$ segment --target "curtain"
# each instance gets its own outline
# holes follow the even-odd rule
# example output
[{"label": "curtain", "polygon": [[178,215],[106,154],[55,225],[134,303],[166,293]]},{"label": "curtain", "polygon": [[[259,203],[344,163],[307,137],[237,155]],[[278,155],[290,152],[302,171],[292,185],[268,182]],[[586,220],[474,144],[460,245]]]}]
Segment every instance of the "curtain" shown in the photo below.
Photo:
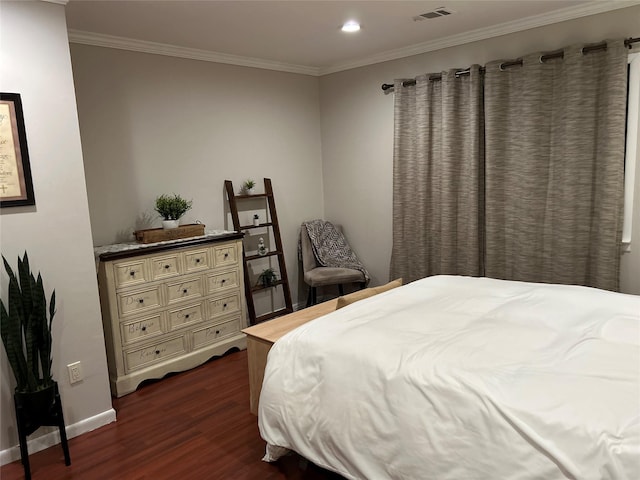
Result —
[{"label": "curtain", "polygon": [[481,275],[482,269],[483,170],[484,147],[483,128],[482,76],[478,64],[470,68],[470,75],[457,76],[455,70],[442,73],[440,81],[430,79],[428,75],[417,77],[415,86],[403,87],[400,80],[395,81],[394,128],[393,207],[393,244],[391,262],[391,278],[403,278],[405,282],[437,274]]},{"label": "curtain", "polygon": [[579,284],[618,291],[622,221],[627,69],[627,52],[622,41],[608,42],[607,49],[583,54],[580,45],[564,49],[564,57],[541,62],[539,53],[523,57],[523,67],[501,68],[501,62],[492,62],[486,66],[485,84],[486,160],[486,277],[552,283]]}]

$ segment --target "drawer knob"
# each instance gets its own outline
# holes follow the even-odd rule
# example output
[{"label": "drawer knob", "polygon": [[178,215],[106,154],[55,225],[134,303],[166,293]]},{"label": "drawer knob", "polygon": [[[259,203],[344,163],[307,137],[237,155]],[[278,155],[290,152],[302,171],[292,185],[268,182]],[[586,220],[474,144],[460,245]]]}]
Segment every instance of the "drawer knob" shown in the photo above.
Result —
[{"label": "drawer knob", "polygon": [[222,279],[221,282],[223,285],[226,281],[226,279]]},{"label": "drawer knob", "polygon": [[221,332],[218,330],[216,330],[215,333],[217,335]]},{"label": "drawer knob", "polygon": [[159,350],[155,350],[155,354],[158,355],[160,354],[160,351]]},{"label": "drawer knob", "polygon": [[138,300],[141,305],[144,301],[145,300],[141,298]]},{"label": "drawer knob", "polygon": [[145,332],[147,328],[146,326],[142,326],[141,329],[141,331]]},{"label": "drawer knob", "polygon": [[190,315],[188,313],[187,315],[186,313],[185,318],[188,319]]},{"label": "drawer knob", "polygon": [[135,276],[135,271],[131,271],[130,274],[131,277]]},{"label": "drawer knob", "polygon": [[227,303],[224,303],[223,306],[223,308],[227,308]]},{"label": "drawer knob", "polygon": [[201,259],[200,258],[196,258],[195,262],[198,263],[200,263]]},{"label": "drawer knob", "polygon": [[229,253],[225,253],[224,256],[226,259],[229,255]]},{"label": "drawer knob", "polygon": [[188,291],[187,289],[183,289],[183,293],[185,294],[189,292]]},{"label": "drawer knob", "polygon": [[169,269],[170,267],[170,265],[166,264],[168,265],[164,265],[165,270],[166,269]]}]

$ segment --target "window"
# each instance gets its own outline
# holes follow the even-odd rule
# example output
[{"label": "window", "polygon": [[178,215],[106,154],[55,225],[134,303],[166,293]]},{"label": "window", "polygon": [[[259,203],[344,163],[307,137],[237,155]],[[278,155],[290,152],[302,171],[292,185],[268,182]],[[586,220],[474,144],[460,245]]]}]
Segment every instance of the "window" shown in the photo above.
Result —
[{"label": "window", "polygon": [[640,105],[640,53],[633,53],[628,56],[629,70],[627,114],[627,130],[626,139],[624,201],[623,231],[622,235],[623,251],[630,251],[630,247],[632,228],[632,221],[634,202],[634,189],[636,170],[640,142],[639,127]]}]

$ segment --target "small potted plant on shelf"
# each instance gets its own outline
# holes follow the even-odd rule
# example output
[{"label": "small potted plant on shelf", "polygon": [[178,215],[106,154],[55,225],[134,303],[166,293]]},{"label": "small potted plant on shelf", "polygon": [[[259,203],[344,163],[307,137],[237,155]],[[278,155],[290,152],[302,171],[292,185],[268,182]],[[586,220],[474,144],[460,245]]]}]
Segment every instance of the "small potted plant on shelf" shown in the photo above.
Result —
[{"label": "small potted plant on shelf", "polygon": [[243,183],[242,188],[242,193],[246,195],[251,195],[255,186],[255,182],[253,180],[249,179]]},{"label": "small potted plant on shelf", "polygon": [[258,278],[259,284],[265,287],[271,286],[275,282],[277,281],[277,274],[273,268],[267,268],[262,271]]},{"label": "small potted plant on shelf", "polygon": [[177,228],[179,225],[179,220],[186,212],[192,208],[192,201],[187,201],[177,194],[169,195],[163,194],[156,198],[155,207],[155,211],[158,212],[163,219],[163,228],[167,229],[172,228]]}]

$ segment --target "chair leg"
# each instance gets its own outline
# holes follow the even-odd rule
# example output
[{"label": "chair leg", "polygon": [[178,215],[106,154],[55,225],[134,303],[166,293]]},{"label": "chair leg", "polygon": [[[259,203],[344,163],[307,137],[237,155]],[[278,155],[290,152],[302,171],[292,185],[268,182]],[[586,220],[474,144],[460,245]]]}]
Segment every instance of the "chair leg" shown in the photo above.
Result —
[{"label": "chair leg", "polygon": [[309,287],[308,292],[307,298],[306,307],[310,307],[312,304],[312,291],[313,287]]},{"label": "chair leg", "polygon": [[339,295],[342,296],[344,295],[344,289],[342,284],[338,284]]},{"label": "chair leg", "polygon": [[317,295],[316,288],[314,287],[309,287],[308,293],[307,302],[306,306],[309,307],[316,304],[317,300]]}]

